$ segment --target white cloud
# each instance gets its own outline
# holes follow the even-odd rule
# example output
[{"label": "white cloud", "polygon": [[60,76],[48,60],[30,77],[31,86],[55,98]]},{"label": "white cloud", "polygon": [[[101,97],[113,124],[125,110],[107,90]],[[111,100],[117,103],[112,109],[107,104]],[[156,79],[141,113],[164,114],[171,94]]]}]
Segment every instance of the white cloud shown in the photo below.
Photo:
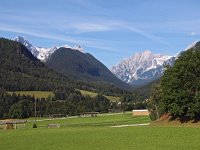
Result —
[{"label": "white cloud", "polygon": [[[6,23],[4,24],[10,25],[14,24],[18,27],[23,27],[23,31],[27,29],[34,29],[36,30],[32,33],[34,34],[38,32],[34,32],[36,31],[45,31],[45,33],[50,34],[52,33],[52,31],[58,34],[59,32],[62,36],[65,32],[71,35],[78,34],[94,32],[101,32],[114,31],[127,30],[142,36],[152,41],[159,42],[157,43],[167,44],[165,40],[164,42],[161,38],[150,33],[145,31],[146,30],[150,31],[146,28],[146,24],[145,27],[143,24],[143,29],[139,29],[140,25],[130,23],[119,20],[113,20],[108,18],[104,16],[103,18],[98,18],[97,16],[89,15],[86,17],[80,16],[69,14],[68,15],[64,14],[58,14],[56,11],[55,14],[47,15],[46,13],[38,12],[32,12],[30,11],[24,15],[23,11],[15,12],[11,11],[9,14],[5,13],[0,14],[0,21]],[[99,6],[97,6],[91,7],[92,3],[91,4],[88,0],[87,3],[80,1],[82,0],[74,2],[72,0],[69,2],[73,3],[77,3],[78,5],[86,7],[91,6],[87,8],[95,8]],[[70,38],[69,42],[75,40]],[[60,39],[60,36],[57,38]],[[45,36],[47,35],[43,35],[41,36]],[[37,24],[39,23],[40,25]]]},{"label": "white cloud", "polygon": [[137,28],[134,27],[134,25],[126,24],[121,24],[120,26],[123,28],[138,34],[144,37],[153,41],[158,42],[163,44],[167,44],[165,45],[169,44],[165,41],[164,41],[159,37],[152,34],[148,33],[143,30],[141,30]]},{"label": "white cloud", "polygon": [[96,39],[82,38],[76,38],[68,36],[53,34],[38,32],[36,32],[32,30],[28,29],[24,29],[12,26],[7,26],[0,24],[0,31],[4,31],[16,33],[29,35],[42,38],[57,40],[63,41],[67,43],[78,44],[82,46],[94,48],[100,49],[106,51],[115,51],[117,50],[113,48],[112,45],[106,44],[101,41]]},{"label": "white cloud", "polygon": [[191,36],[195,36],[199,34],[197,33],[193,31],[193,33],[192,31],[189,35]]},{"label": "white cloud", "polygon": [[72,27],[75,31],[75,33],[92,32],[99,32],[112,30],[113,28],[109,25],[94,23],[82,23],[78,24],[73,25],[73,27]]},{"label": "white cloud", "polygon": [[127,30],[142,36],[150,40],[155,41],[160,43],[165,44],[167,45],[168,43],[160,38],[160,37],[154,35],[146,32],[143,30],[137,28],[132,25],[132,24],[120,21],[115,21],[117,20],[110,21],[104,20],[100,22],[98,21],[90,22],[86,22],[71,24],[66,25],[68,26],[63,26],[63,29],[69,30],[69,29],[74,32],[72,33],[78,34],[90,32],[102,32],[118,30]]}]

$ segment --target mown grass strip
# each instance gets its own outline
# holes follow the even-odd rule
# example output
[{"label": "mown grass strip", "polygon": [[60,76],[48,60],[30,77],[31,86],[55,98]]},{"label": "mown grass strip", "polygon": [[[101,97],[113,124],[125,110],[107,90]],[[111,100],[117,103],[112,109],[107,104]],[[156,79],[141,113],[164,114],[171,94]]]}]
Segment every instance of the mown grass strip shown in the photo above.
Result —
[{"label": "mown grass strip", "polygon": [[[86,96],[95,97],[99,94],[98,93],[92,92],[91,91],[79,90],[83,96]],[[115,102],[119,102],[120,101],[120,97],[115,96],[111,96],[103,95],[111,101]]]},{"label": "mown grass strip", "polygon": [[27,95],[31,96],[35,96],[35,98],[53,98],[54,97],[54,93],[49,91],[16,91],[14,92],[7,92],[10,94],[15,93],[21,95],[26,95],[27,97]]}]

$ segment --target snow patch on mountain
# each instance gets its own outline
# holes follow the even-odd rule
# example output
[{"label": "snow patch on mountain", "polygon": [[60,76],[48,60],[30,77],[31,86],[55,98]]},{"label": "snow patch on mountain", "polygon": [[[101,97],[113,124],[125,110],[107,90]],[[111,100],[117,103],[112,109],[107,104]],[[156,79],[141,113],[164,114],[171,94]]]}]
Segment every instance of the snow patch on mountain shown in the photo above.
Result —
[{"label": "snow patch on mountain", "polygon": [[48,48],[36,47],[36,49],[37,49],[39,53],[37,57],[39,59],[42,61],[46,61],[50,56],[52,54],[59,48],[56,47]]},{"label": "snow patch on mountain", "polygon": [[72,49],[72,47],[68,45],[64,45],[60,47],[56,47],[58,48],[62,48],[61,47],[65,48],[69,48]]},{"label": "snow patch on mountain", "polygon": [[74,45],[76,46],[72,47],[72,49],[77,50],[83,53],[84,51],[84,49],[79,45]]},{"label": "snow patch on mountain", "polygon": [[195,45],[199,42],[197,41],[194,42],[188,46],[186,47],[185,51],[186,51],[194,47],[195,47]]},{"label": "snow patch on mountain", "polygon": [[182,53],[192,48],[196,47],[200,47],[200,41],[196,41],[186,47],[183,51],[179,52],[176,56],[176,60],[177,59],[181,56]]},{"label": "snow patch on mountain", "polygon": [[52,55],[50,54],[53,54],[57,49],[62,48],[62,47],[71,49],[80,51],[80,52],[84,53],[84,49],[79,45],[76,45],[72,47],[68,45],[64,45],[59,47],[53,46],[55,47],[49,48],[37,47],[33,46],[30,42],[23,37],[22,36],[18,36],[13,40],[16,41],[24,45],[33,55],[39,59],[44,62],[45,61]]}]

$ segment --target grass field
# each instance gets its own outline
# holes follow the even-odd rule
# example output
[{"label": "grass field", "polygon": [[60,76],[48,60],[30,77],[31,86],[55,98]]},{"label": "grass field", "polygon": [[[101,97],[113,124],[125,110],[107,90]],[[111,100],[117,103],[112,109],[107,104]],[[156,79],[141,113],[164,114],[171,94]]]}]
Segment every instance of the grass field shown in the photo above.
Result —
[{"label": "grass field", "polygon": [[[57,123],[61,124],[62,127],[104,127],[127,124],[137,124],[150,122],[150,121],[149,117],[143,116],[137,117],[133,117],[131,112],[127,112],[123,114],[122,113],[116,114],[99,114],[98,117],[75,117],[63,119],[58,119],[60,120],[55,119],[48,121],[39,121],[37,122],[38,126],[45,126],[48,124],[53,124]],[[30,122],[29,121],[28,125],[31,128],[32,123]],[[32,118],[29,120],[33,121],[34,119]],[[37,118],[38,121],[41,118]]]},{"label": "grass field", "polygon": [[[98,93],[92,92],[91,91],[79,90],[83,96],[85,96],[89,95],[91,97],[95,97],[99,94]],[[109,96],[103,95],[111,101],[118,102],[120,101],[120,97],[114,96]]]},{"label": "grass field", "polygon": [[[22,129],[5,131],[3,130],[0,131],[0,149],[13,150],[27,150],[25,149],[34,150],[87,150],[153,150],[199,150],[200,144],[199,140],[200,138],[200,128],[184,127],[174,127],[166,126],[168,127],[150,126],[138,126],[132,127],[114,128],[109,126],[115,125],[126,124],[145,123],[150,121],[148,117],[132,117],[130,112],[124,114],[108,115],[104,115],[96,117],[81,117],[64,119],[60,120],[43,121],[37,122],[39,128],[35,129],[31,128],[32,122],[28,123],[26,128]],[[50,129],[43,127],[50,123],[59,123],[62,125],[61,128],[55,129]]]},{"label": "grass field", "polygon": [[[28,95],[33,96],[33,95],[37,98],[43,98],[54,97],[54,93],[53,92],[45,91],[15,91],[14,93],[22,95]],[[11,94],[14,92],[7,92]]]}]

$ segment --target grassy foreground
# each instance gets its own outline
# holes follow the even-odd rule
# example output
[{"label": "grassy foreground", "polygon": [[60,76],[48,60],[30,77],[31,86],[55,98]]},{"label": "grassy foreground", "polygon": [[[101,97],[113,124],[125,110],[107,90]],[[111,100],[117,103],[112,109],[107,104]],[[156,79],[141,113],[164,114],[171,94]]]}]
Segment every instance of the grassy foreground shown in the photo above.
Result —
[{"label": "grassy foreground", "polygon": [[[111,125],[122,124],[129,124],[142,123],[149,122],[149,118],[145,117],[132,117],[130,113],[126,114],[108,115],[96,117],[87,117],[65,119],[61,120],[45,121],[38,122],[39,128],[35,129],[31,128],[31,123],[29,121],[27,128],[18,130],[0,131],[0,145],[1,149],[12,150],[23,150],[27,149],[32,150],[47,150],[51,149],[56,150],[64,150],[62,149],[71,150],[133,150],[181,150],[195,150],[199,149],[200,145],[199,141],[200,137],[200,128],[184,127],[173,127],[143,126],[130,127],[116,128],[110,127]],[[42,126],[49,123],[59,123],[62,125],[61,128],[55,129],[42,128]]]},{"label": "grassy foreground", "polygon": [[[37,98],[43,98],[54,97],[54,93],[53,92],[45,91],[15,91],[14,93],[18,94],[23,95],[35,96]],[[14,92],[7,92],[11,94]]]},{"label": "grassy foreground", "polygon": [[[150,122],[150,121],[149,117],[143,116],[137,117],[133,117],[131,112],[127,112],[124,114],[99,114],[98,117],[74,117],[63,119],[57,119],[41,121],[38,121],[37,124],[40,127],[46,127],[48,123],[49,124],[60,124],[62,128],[72,127],[77,128],[82,127],[80,128],[87,127],[107,127],[119,125],[130,124],[135,124],[146,123]],[[28,122],[27,124],[27,128],[31,128],[33,123],[34,118],[30,118],[30,120],[33,122]],[[40,120],[40,118],[37,118],[37,120]]]}]

